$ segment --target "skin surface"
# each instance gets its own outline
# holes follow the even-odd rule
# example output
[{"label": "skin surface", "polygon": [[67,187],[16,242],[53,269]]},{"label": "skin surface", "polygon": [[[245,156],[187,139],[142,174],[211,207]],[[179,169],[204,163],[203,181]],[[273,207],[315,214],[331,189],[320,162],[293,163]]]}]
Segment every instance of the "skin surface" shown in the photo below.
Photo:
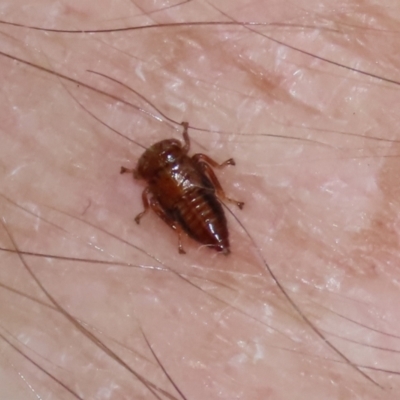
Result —
[{"label": "skin surface", "polygon": [[[160,2],[37,1],[3,0],[1,20],[52,29],[109,29],[175,22],[240,20],[270,24],[262,27],[218,26],[192,26],[90,34],[51,33],[1,25],[0,51],[76,80],[69,81],[4,56],[0,57],[1,91],[0,133],[1,247],[68,258],[60,259],[1,252],[0,286],[0,385],[4,399],[250,399],[397,399],[400,385],[399,272],[399,105],[398,3],[306,1],[301,2],[243,1],[213,3],[219,10],[199,0],[184,3]],[[227,258],[184,238],[185,255],[178,255],[176,235],[151,212],[137,227],[133,218],[142,210],[141,195],[144,186],[119,172],[121,165],[134,167],[144,150],[126,138],[147,146],[165,138],[181,138],[181,127],[146,114],[126,102],[158,116],[152,107],[123,86],[87,70],[103,73],[137,90],[174,122],[189,121],[193,152],[203,152],[221,162],[232,156],[237,165],[217,172],[227,195],[245,201],[243,212],[231,207],[240,224],[228,213],[232,253]],[[371,73],[374,77],[343,68],[340,64]],[[113,98],[90,89],[86,85],[108,92]],[[292,47],[273,42],[271,37]]]}]

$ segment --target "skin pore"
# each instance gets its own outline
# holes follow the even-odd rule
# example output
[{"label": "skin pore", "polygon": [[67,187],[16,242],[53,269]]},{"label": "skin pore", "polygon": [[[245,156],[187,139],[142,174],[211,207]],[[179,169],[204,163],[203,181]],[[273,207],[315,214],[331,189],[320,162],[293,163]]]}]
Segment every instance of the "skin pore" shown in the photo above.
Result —
[{"label": "skin pore", "polygon": [[[1,82],[1,248],[48,255],[43,258],[1,251],[0,288],[0,385],[4,399],[84,399],[395,399],[400,385],[399,366],[400,332],[396,306],[399,299],[399,213],[398,190],[399,68],[397,21],[400,10],[394,1],[383,4],[347,0],[333,7],[332,2],[218,2],[115,2],[99,5],[99,1],[31,2],[5,0],[0,20],[51,29],[96,30],[192,21],[240,21],[265,23],[261,26],[215,25],[171,27],[102,33],[55,33],[1,25]],[[202,152],[221,162],[233,156],[237,165],[216,172],[228,196],[245,202],[244,210],[227,212],[232,252],[227,258],[183,237],[186,255],[178,255],[176,235],[151,212],[136,226],[133,218],[142,210],[141,193],[145,185],[119,173],[120,166],[133,167],[144,150],[128,138],[146,147],[164,138],[181,138],[181,121],[189,121],[193,153]],[[154,118],[160,114],[126,87],[89,70],[104,74],[139,92],[175,123]],[[9,58],[5,54],[57,72],[59,76]],[[345,69],[342,65],[370,73],[376,77]]]}]

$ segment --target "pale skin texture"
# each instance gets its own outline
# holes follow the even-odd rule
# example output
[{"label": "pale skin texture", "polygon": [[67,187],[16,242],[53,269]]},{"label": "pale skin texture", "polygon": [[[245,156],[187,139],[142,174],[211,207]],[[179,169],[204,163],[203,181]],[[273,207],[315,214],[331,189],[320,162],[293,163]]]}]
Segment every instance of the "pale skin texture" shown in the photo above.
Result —
[{"label": "pale skin texture", "polygon": [[[186,255],[178,255],[176,235],[150,212],[137,227],[133,218],[142,210],[141,195],[144,185],[119,172],[120,166],[133,167],[144,150],[113,132],[90,115],[82,106],[115,130],[146,146],[165,138],[181,138],[181,126],[157,121],[119,101],[1,56],[0,69],[2,86],[0,119],[1,183],[1,247],[13,250],[15,243],[21,251],[114,262],[109,264],[22,257],[54,301],[45,296],[16,254],[1,252],[0,324],[0,385],[3,399],[136,399],[181,398],[155,360],[149,345],[186,399],[397,399],[400,384],[399,271],[398,143],[400,122],[398,85],[356,73],[305,55],[238,26],[163,28],[156,30],[95,34],[54,34],[2,25],[1,51],[106,91],[157,115],[151,107],[117,84],[88,72],[89,68],[112,77],[139,91],[173,121],[189,121],[193,152],[204,152],[221,162],[232,156],[238,165],[216,172],[228,195],[246,203],[243,211],[230,207],[254,239],[254,244],[229,214],[232,253],[226,258],[183,237]],[[216,6],[235,20],[285,24],[256,28],[276,39],[330,60],[387,78],[400,81],[397,31],[400,8],[392,1],[379,6],[348,1],[332,6],[331,2],[236,2],[221,2]],[[150,14],[173,3],[73,1],[32,3],[3,0],[1,20],[56,29],[107,29],[179,21],[228,21],[222,14],[205,3],[191,2]],[[100,348],[68,319],[69,314],[107,346]],[[318,336],[299,314],[299,310],[338,351],[354,364],[349,363]],[[263,257],[298,309],[294,309],[267,271]],[[133,371],[155,386],[149,389],[134,376]],[[311,140],[272,139],[271,134]],[[10,343],[36,364],[21,356]],[[64,388],[43,370],[65,384]],[[129,262],[131,267],[114,265]]]}]

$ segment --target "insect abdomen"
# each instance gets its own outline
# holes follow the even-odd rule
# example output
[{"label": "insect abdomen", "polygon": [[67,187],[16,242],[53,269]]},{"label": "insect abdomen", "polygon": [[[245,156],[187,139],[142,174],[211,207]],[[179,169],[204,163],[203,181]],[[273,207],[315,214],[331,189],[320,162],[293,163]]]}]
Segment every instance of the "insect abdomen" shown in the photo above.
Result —
[{"label": "insect abdomen", "polygon": [[229,235],[227,227],[227,222],[221,204],[218,200],[214,192],[207,189],[194,187],[186,191],[175,205],[174,210],[174,215],[177,221],[188,235],[197,241],[203,244],[225,253],[229,253]]}]

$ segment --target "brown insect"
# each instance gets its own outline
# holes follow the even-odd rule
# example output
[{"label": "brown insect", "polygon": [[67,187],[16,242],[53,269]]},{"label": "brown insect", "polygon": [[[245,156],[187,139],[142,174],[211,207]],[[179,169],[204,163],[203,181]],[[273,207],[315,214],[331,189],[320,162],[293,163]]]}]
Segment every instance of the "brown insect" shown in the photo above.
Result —
[{"label": "brown insect", "polygon": [[150,208],[165,222],[178,233],[180,253],[185,253],[181,241],[181,235],[183,231],[196,241],[212,248],[227,255],[230,251],[229,236],[225,214],[219,199],[233,202],[242,210],[244,203],[228,198],[225,194],[212,168],[222,168],[228,165],[236,165],[232,157],[220,165],[205,154],[196,154],[189,158],[190,141],[188,133],[188,122],[182,122],[184,144],[175,139],[164,140],[156,143],[147,149],[140,158],[134,170],[121,167],[121,173],[133,173],[134,178],[145,180],[148,185],[143,191],[142,196],[144,211],[137,215],[135,220],[138,224]]}]

